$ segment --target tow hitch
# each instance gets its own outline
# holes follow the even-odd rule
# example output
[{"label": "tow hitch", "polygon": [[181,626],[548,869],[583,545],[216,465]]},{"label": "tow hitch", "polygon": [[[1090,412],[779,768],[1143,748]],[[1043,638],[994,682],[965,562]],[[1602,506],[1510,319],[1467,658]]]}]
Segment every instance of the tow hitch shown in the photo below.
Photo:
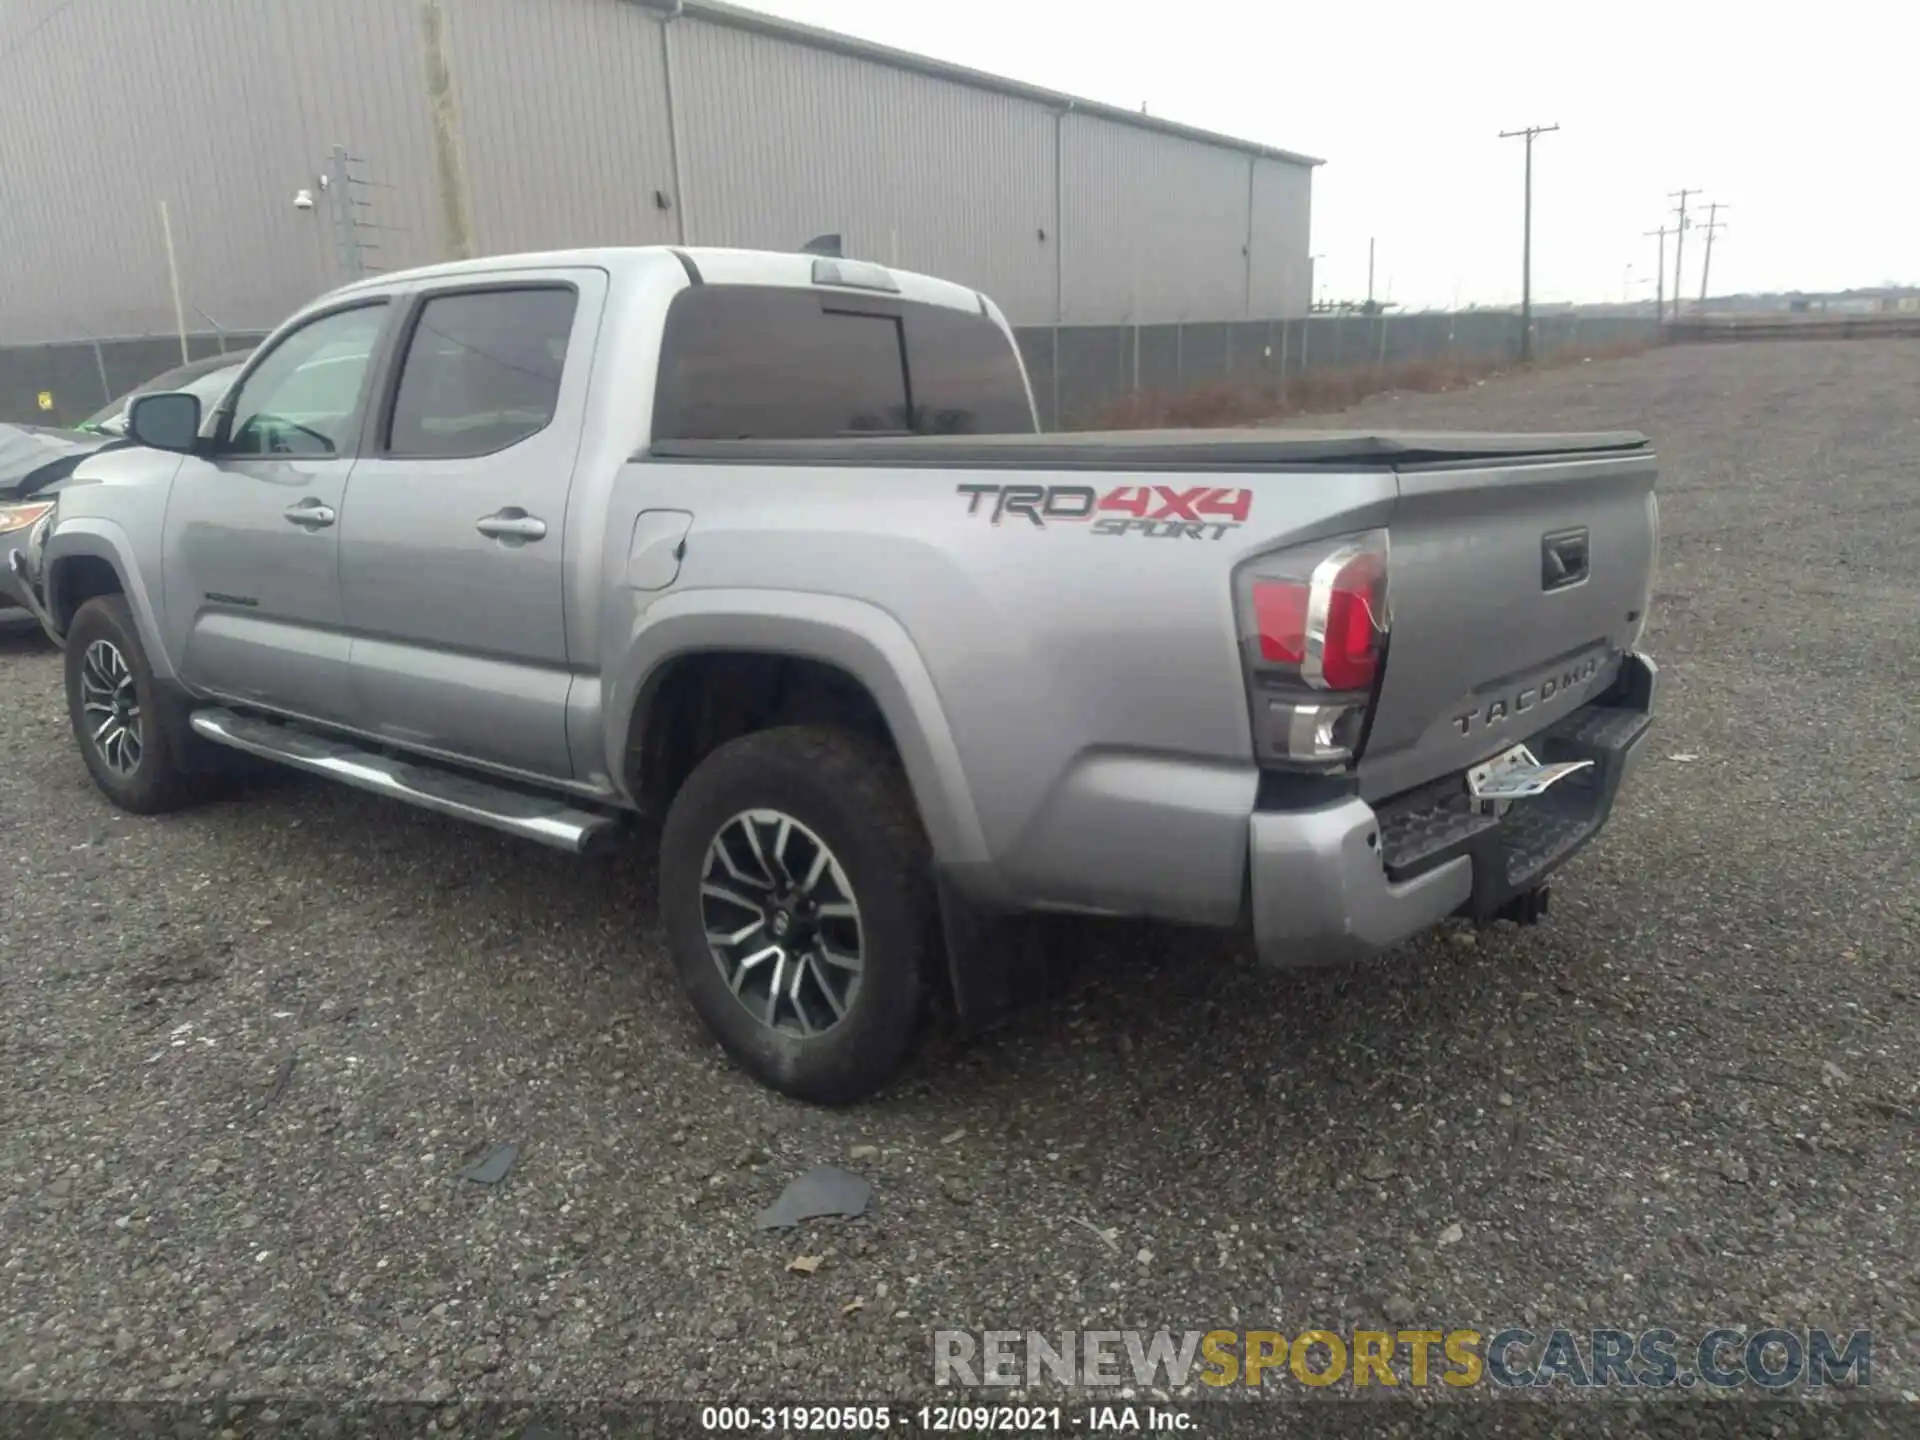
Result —
[{"label": "tow hitch", "polygon": [[1538,924],[1548,916],[1551,894],[1551,884],[1542,884],[1514,897],[1498,908],[1491,918],[1495,921],[1505,919],[1522,926]]},{"label": "tow hitch", "polygon": [[1483,814],[1504,815],[1514,801],[1539,796],[1569,776],[1592,767],[1595,763],[1591,759],[1542,765],[1526,745],[1521,744],[1470,770],[1467,776],[1468,792],[1478,810]]}]

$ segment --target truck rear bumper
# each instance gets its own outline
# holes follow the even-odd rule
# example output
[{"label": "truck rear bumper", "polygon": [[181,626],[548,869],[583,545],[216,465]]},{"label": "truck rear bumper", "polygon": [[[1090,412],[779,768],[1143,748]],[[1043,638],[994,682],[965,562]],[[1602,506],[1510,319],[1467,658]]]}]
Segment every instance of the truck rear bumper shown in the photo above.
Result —
[{"label": "truck rear bumper", "polygon": [[1543,761],[1591,759],[1594,765],[1533,800],[1516,803],[1503,817],[1479,814],[1467,798],[1463,775],[1453,775],[1375,805],[1353,797],[1308,810],[1256,811],[1249,821],[1250,905],[1256,948],[1262,963],[1280,966],[1345,962],[1386,949],[1458,912],[1489,920],[1507,903],[1537,888],[1604,826],[1620,785],[1635,766],[1650,720],[1657,667],[1643,655],[1629,654],[1609,692],[1526,741]]}]

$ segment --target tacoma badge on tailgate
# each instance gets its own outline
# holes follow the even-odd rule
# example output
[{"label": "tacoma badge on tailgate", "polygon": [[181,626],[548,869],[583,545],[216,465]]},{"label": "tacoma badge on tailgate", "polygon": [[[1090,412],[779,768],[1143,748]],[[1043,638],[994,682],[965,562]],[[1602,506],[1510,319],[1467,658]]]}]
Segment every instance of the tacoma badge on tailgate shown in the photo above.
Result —
[{"label": "tacoma badge on tailgate", "polygon": [[1547,675],[1533,685],[1488,699],[1474,710],[1454,715],[1451,720],[1460,735],[1467,735],[1477,728],[1491,728],[1567,693],[1596,677],[1601,661],[1597,655],[1570,662],[1560,673]]}]

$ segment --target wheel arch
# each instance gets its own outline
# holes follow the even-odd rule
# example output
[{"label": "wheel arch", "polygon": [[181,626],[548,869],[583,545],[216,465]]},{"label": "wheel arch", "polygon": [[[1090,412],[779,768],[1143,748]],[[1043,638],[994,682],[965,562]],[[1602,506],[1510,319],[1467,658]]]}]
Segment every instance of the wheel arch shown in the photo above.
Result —
[{"label": "wheel arch", "polygon": [[120,593],[127,599],[149,667],[155,677],[172,681],[175,672],[160,638],[158,617],[137,565],[132,562],[133,544],[117,524],[97,517],[85,516],[64,520],[49,538],[42,562],[45,608],[64,637],[81,605],[101,594]]},{"label": "wheel arch", "polygon": [[648,730],[658,719],[677,666],[699,656],[763,657],[821,667],[825,673],[841,676],[870,702],[900,758],[936,860],[944,864],[983,866],[986,846],[953,737],[931,675],[903,626],[879,608],[847,598],[761,591],[697,591],[658,602],[641,619],[623,657],[610,697],[607,764],[635,801],[633,758],[646,754]]}]

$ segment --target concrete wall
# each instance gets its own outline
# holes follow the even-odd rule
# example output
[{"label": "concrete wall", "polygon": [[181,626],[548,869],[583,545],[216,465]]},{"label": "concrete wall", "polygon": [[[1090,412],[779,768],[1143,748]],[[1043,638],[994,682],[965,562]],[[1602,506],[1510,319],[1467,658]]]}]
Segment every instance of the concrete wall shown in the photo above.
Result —
[{"label": "concrete wall", "polygon": [[1307,302],[1310,161],[698,0],[678,18],[620,0],[0,0],[0,345],[175,332],[160,205],[166,203],[189,329],[263,329],[363,267],[388,271],[445,258],[463,243],[479,254],[591,244],[691,243],[795,249],[817,233],[842,232],[851,254],[945,276],[986,291],[1020,324],[1239,319],[1303,313]]}]

